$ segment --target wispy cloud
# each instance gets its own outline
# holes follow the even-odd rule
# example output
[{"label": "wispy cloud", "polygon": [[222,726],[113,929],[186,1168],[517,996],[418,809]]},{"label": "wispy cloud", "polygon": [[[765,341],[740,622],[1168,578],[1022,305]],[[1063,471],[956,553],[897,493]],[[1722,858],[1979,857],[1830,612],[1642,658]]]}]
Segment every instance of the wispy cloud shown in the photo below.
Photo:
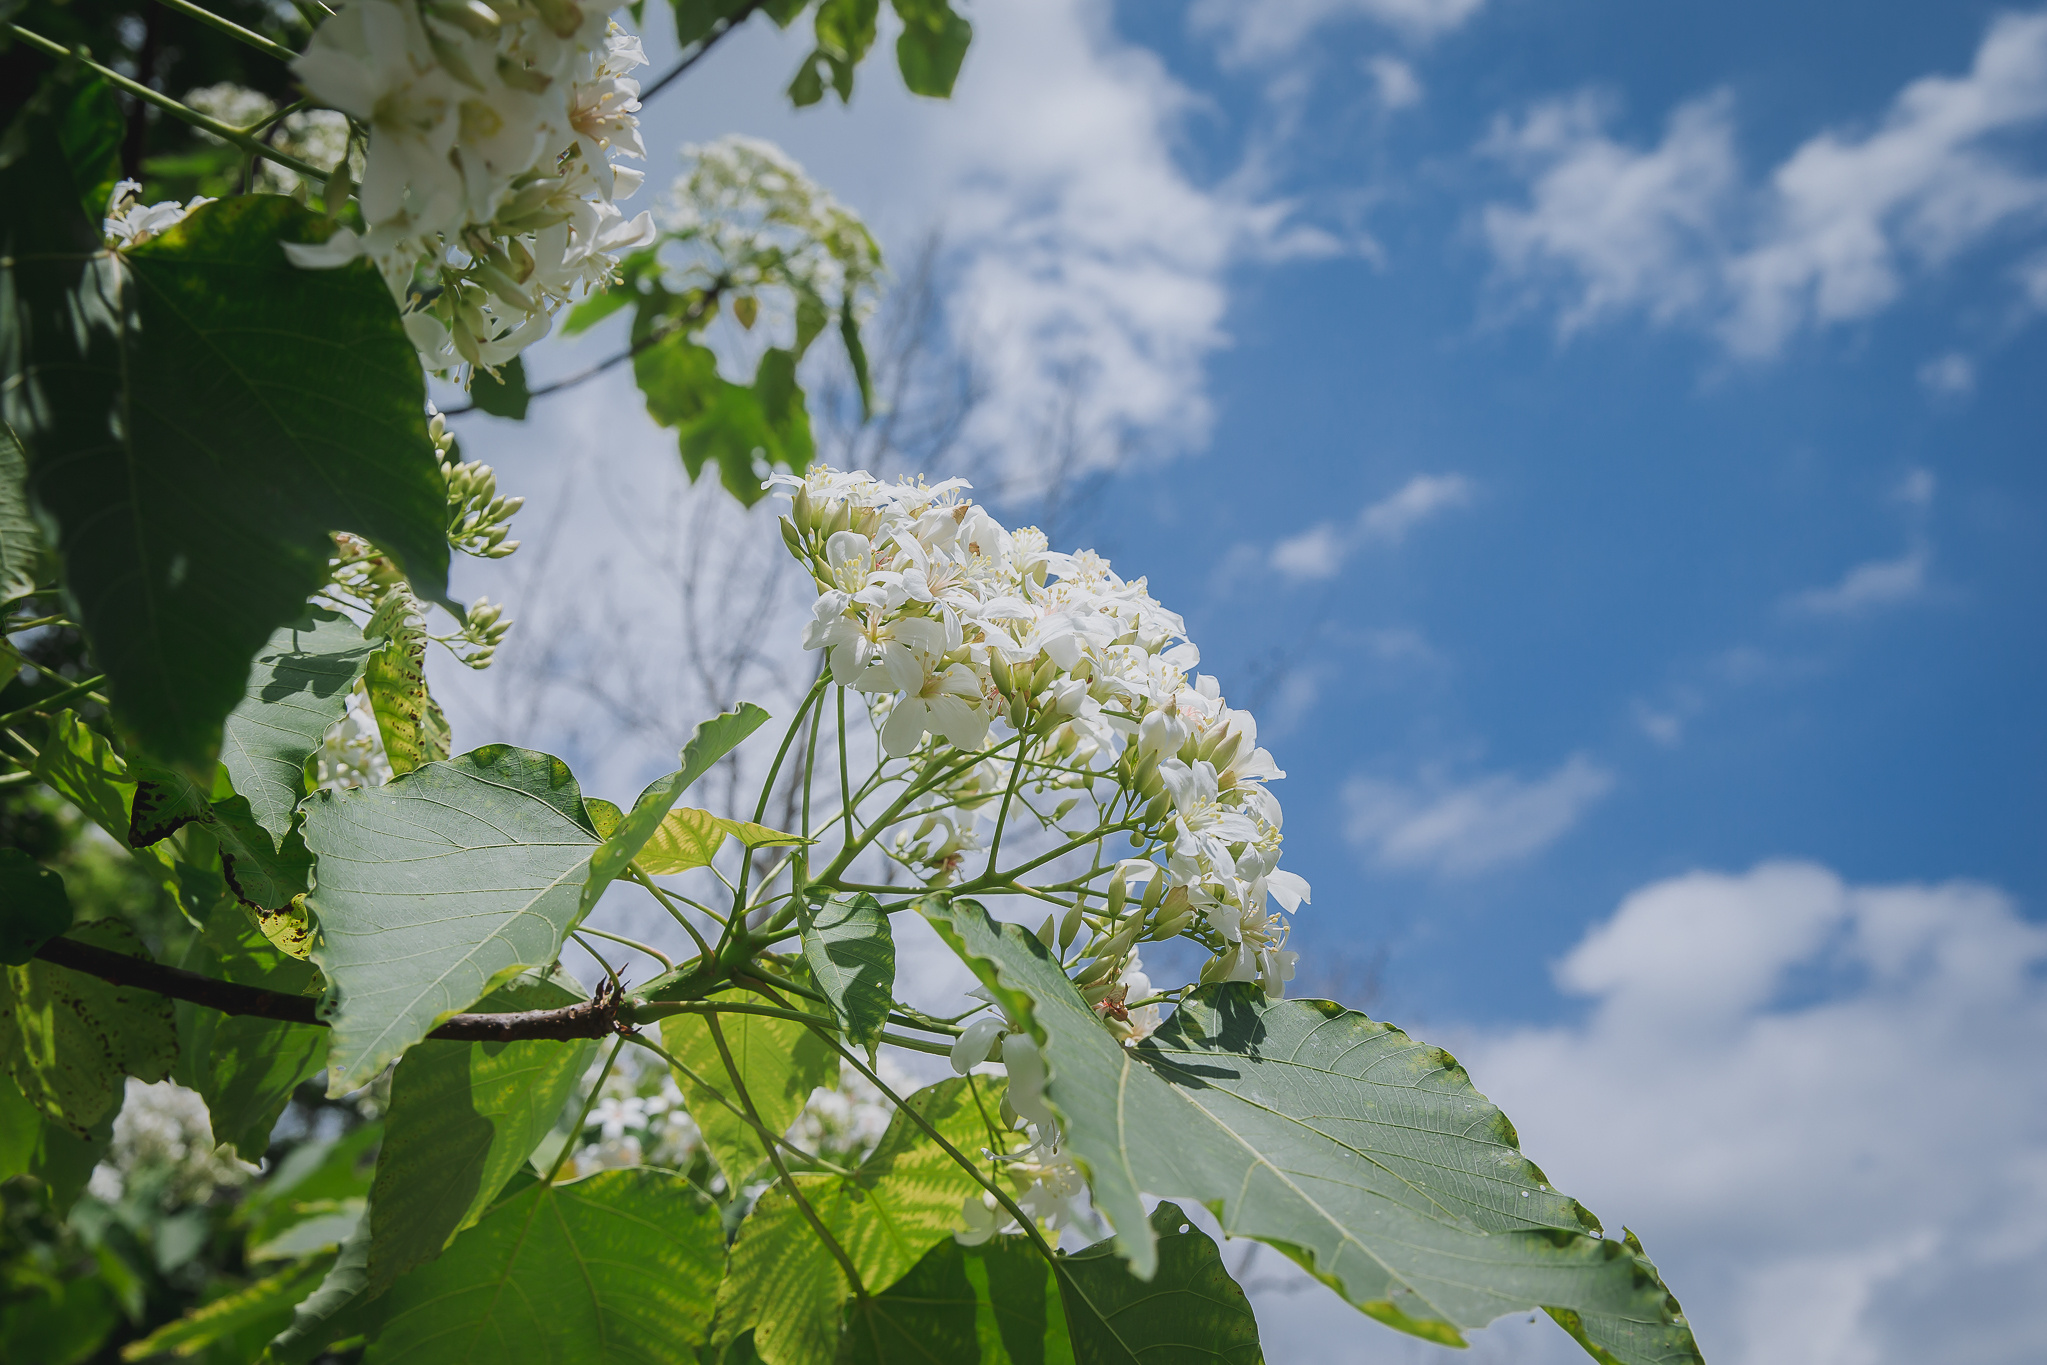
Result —
[{"label": "wispy cloud", "polygon": [[1428,776],[1412,783],[1360,777],[1345,786],[1346,837],[1384,868],[1429,871],[1448,876],[1472,875],[1531,857],[1567,833],[1588,809],[1612,788],[1614,777],[1582,755],[1575,755],[1545,777],[1531,780],[1503,772],[1459,784]]},{"label": "wispy cloud", "polygon": [[1809,589],[1794,595],[1785,604],[1792,611],[1816,615],[1845,616],[1861,614],[1882,607],[1902,604],[1915,600],[1925,592],[1930,553],[1924,546],[1917,546],[1898,558],[1868,561],[1850,568],[1837,584]]},{"label": "wispy cloud", "polygon": [[1338,575],[1346,559],[1365,546],[1398,544],[1412,528],[1448,510],[1469,504],[1474,490],[1473,482],[1461,474],[1415,476],[1394,493],[1365,507],[1350,524],[1322,523],[1280,541],[1271,551],[1270,564],[1286,576],[1300,580],[1328,579]]},{"label": "wispy cloud", "polygon": [[1950,352],[1928,360],[1919,368],[1917,377],[1924,389],[1938,397],[1953,398],[1965,397],[1973,391],[1976,384],[1975,364],[1966,356],[1958,352]]},{"label": "wispy cloud", "polygon": [[1609,135],[1610,107],[1586,93],[1549,102],[1496,127],[1486,146],[1529,178],[1526,202],[1488,206],[1482,223],[1503,277],[1535,297],[1554,299],[1565,333],[1625,312],[1708,328],[1737,356],[1770,357],[1799,331],[1873,315],[1898,297],[1910,269],[1937,266],[2015,222],[2039,218],[2047,208],[2047,180],[2006,147],[2004,137],[2047,121],[2047,14],[1994,20],[1966,75],[1921,77],[1900,91],[1873,131],[1860,135],[1829,131],[1807,140],[1757,188],[1745,183],[1734,147],[1732,99],[1721,92],[1678,108],[1656,146],[1638,149]]},{"label": "wispy cloud", "polygon": [[1320,28],[1344,22],[1373,22],[1416,39],[1427,39],[1460,27],[1481,9],[1485,0],[1199,0],[1190,14],[1194,29],[1215,36],[1226,58],[1239,62],[1265,61],[1291,53]]}]

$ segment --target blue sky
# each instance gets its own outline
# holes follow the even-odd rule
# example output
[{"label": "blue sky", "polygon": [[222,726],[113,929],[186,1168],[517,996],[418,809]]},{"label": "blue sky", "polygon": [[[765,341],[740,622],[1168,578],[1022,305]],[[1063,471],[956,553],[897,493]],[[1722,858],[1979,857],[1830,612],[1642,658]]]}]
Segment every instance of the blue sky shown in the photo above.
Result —
[{"label": "blue sky", "polygon": [[[942,317],[986,387],[957,454],[1017,479],[1041,475],[1048,411],[1067,403],[1078,463],[1108,471],[1072,524],[1179,611],[1233,700],[1254,705],[1286,779],[1288,859],[1317,889],[1296,930],[1307,979],[1375,993],[1373,1010],[1454,1047],[1563,1187],[1641,1233],[1684,1295],[1710,1359],[1748,1364],[2034,1360],[2047,1293],[2047,1104],[2037,1066],[2046,1037],[2047,472],[2047,12],[1974,4],[1655,5],[1521,0],[1276,0],[1178,5],[1042,0],[971,6],[980,34],[950,106],[912,100],[876,62],[851,107],[792,113],[776,97],[801,44],[757,25],[642,114],[658,186],[678,145],[738,131],[779,141],[872,223],[898,263],[942,232]],[[627,385],[593,385],[542,405],[524,427],[465,418],[465,442],[535,503],[520,531],[534,548],[466,585],[508,599],[533,640],[623,602],[624,675],[661,679],[664,725],[694,720],[673,605],[625,567],[639,541],[773,545],[772,531],[694,498]],[[556,749],[614,798],[666,765],[578,701],[517,705],[510,691],[547,670],[519,663],[501,680],[448,679],[459,744],[506,738]],[[1251,1268],[1271,1359],[1432,1360],[1267,1262]],[[1503,1324],[1481,1338],[1474,1359],[1564,1359],[1547,1324]],[[604,335],[535,352],[536,374],[565,372],[616,344]],[[672,48],[649,17],[656,69]]]}]

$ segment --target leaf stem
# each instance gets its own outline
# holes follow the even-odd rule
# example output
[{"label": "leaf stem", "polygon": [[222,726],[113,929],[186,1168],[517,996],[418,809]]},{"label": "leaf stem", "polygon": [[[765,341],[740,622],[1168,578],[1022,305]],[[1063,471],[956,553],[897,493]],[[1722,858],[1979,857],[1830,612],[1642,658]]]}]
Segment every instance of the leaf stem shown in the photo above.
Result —
[{"label": "leaf stem", "polygon": [[622,1049],[625,1040],[622,1035],[615,1042],[596,1081],[585,1098],[576,1120],[569,1132],[568,1138],[542,1183],[551,1185],[573,1152],[587,1123],[589,1114]]},{"label": "leaf stem", "polygon": [[[782,1159],[775,1142],[763,1141],[762,1146],[800,1212],[838,1263],[856,1297],[864,1302],[868,1295],[857,1269],[840,1243],[825,1226],[800,1189]],[[765,1131],[714,1014],[706,1017],[707,1025],[738,1098],[744,1106],[751,1123],[760,1133]]]},{"label": "leaf stem", "polygon": [[578,932],[591,934],[632,948],[661,962],[666,970],[674,972],[676,965],[666,954],[648,944],[586,924],[579,927]]},{"label": "leaf stem", "polygon": [[274,148],[234,127],[194,110],[180,102],[91,59],[82,48],[76,52],[10,21],[5,28],[29,45],[61,60],[75,60],[113,85],[138,99],[161,108],[168,114],[268,160],[323,183],[329,178],[332,169],[322,169]]},{"label": "leaf stem", "polygon": [[11,725],[18,720],[60,704],[82,694],[90,695],[91,699],[107,705],[106,698],[93,692],[94,687],[106,680],[103,674],[82,681],[16,710],[0,716],[0,727]]},{"label": "leaf stem", "polygon": [[779,1135],[774,1134],[738,1107],[715,1086],[708,1083],[691,1068],[658,1045],[638,1034],[626,1035],[626,1040],[653,1052],[690,1081],[715,1097],[722,1106],[755,1129],[756,1134],[781,1145],[804,1162],[843,1176],[852,1176],[852,1172],[798,1146]]},{"label": "leaf stem", "polygon": [[187,0],[158,0],[166,7],[195,19],[202,23],[286,63],[294,61],[300,54],[295,51]]},{"label": "leaf stem", "polygon": [[650,891],[662,906],[689,934],[699,947],[702,961],[708,964],[715,957],[712,948],[690,920],[671,900],[667,892],[656,884],[637,864],[628,863],[625,876]]}]

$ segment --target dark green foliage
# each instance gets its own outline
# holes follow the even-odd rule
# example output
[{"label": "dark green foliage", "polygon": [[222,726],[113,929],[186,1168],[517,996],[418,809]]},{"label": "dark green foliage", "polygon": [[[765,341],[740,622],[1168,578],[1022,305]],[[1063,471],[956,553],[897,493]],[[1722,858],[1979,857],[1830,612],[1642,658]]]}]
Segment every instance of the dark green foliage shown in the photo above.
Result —
[{"label": "dark green foliage", "polygon": [[367,261],[336,271],[299,271],[284,259],[279,240],[314,241],[330,229],[323,219],[278,196],[249,196],[204,207],[161,237],[120,256],[107,254],[81,204],[103,174],[73,170],[52,111],[31,107],[7,136],[14,157],[0,171],[6,313],[0,316],[0,356],[11,376],[2,416],[28,451],[30,501],[54,529],[70,601],[112,686],[117,719],[159,760],[200,773],[212,763],[224,718],[242,698],[250,659],[326,578],[331,530],[355,530],[394,555],[429,598],[446,594],[445,495],[423,416],[424,387],[415,355],[381,282]]},{"label": "dark green foliage", "polygon": [[516,356],[499,367],[495,376],[487,370],[478,369],[472,379],[470,394],[476,408],[491,415],[517,420],[525,419],[531,398],[521,357]]},{"label": "dark green foliage", "polygon": [[1148,1221],[1157,1245],[1158,1267],[1149,1280],[1138,1280],[1108,1240],[1056,1262],[1056,1275],[1077,1365],[1263,1365],[1255,1318],[1241,1288],[1230,1278],[1214,1242],[1170,1202],[1161,1202]]},{"label": "dark green foliage", "polygon": [[[126,1075],[153,1082],[167,1077],[176,1059],[178,1047],[171,1001],[146,990],[121,987],[38,959],[5,969],[0,994],[0,1058],[27,1099],[46,1116],[83,1140],[119,1109]],[[67,937],[139,958],[148,956],[131,928],[119,921],[104,918],[75,926]]]},{"label": "dark green foliage", "polygon": [[952,10],[949,0],[891,0],[903,28],[896,45],[898,63],[905,86],[915,94],[948,99],[974,32],[970,22]]},{"label": "dark green foliage", "polygon": [[[367,1293],[378,1294],[415,1266],[432,1259],[490,1207],[554,1123],[588,1059],[593,1043],[543,1040],[502,1043],[429,1041],[413,1046],[393,1074],[384,1145],[378,1159],[371,1203]],[[549,1009],[573,1003],[582,996],[544,978],[521,978],[489,996],[482,1007],[494,1011]]]},{"label": "dark green foliage", "polygon": [[0,849],[0,964],[19,965],[28,962],[43,942],[64,932],[72,923],[72,908],[61,877],[54,871],[41,866],[25,852],[14,848]]}]

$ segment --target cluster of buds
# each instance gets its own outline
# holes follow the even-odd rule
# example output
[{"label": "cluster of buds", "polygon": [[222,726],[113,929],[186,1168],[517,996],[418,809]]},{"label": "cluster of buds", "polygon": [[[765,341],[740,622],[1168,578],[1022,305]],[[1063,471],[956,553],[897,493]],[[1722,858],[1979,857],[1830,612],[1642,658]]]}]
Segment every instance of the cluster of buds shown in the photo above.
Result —
[{"label": "cluster of buds", "polygon": [[430,423],[446,487],[448,506],[447,538],[452,548],[476,557],[495,559],[509,556],[518,549],[520,541],[507,539],[511,519],[523,506],[523,497],[498,497],[495,470],[480,461],[457,462],[452,433],[446,432],[443,417],[436,412]]},{"label": "cluster of buds", "polygon": [[471,668],[480,670],[489,667],[496,650],[509,633],[513,623],[511,619],[503,617],[503,606],[491,604],[487,598],[480,597],[467,609],[461,630],[449,635],[431,637],[448,648],[457,660]]}]

